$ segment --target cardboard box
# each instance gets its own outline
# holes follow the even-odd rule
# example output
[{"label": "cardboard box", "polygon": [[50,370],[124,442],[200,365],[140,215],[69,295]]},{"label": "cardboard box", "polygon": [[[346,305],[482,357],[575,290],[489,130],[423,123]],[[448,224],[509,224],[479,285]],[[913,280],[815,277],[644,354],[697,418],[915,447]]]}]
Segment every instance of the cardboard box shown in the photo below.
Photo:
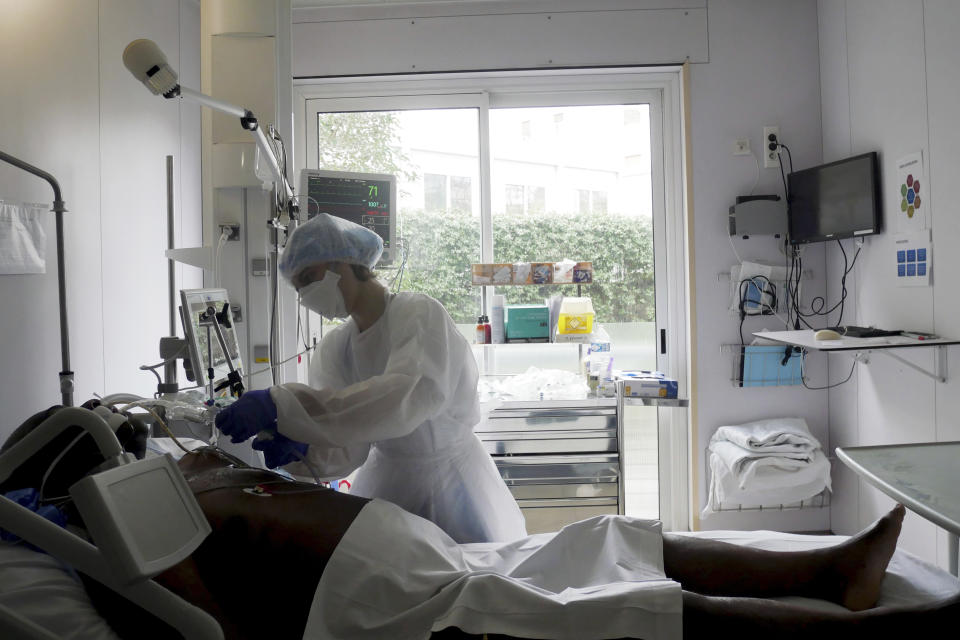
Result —
[{"label": "cardboard box", "polygon": [[477,263],[472,265],[472,284],[477,285],[485,285],[492,284],[493,278],[493,264],[488,264]]},{"label": "cardboard box", "polygon": [[593,283],[593,271],[592,262],[578,262],[574,268],[573,275],[573,283],[580,284]]},{"label": "cardboard box", "polygon": [[550,262],[539,262],[537,263],[531,263],[531,280],[533,284],[549,284],[553,282],[553,277],[554,265]]},{"label": "cardboard box", "polygon": [[624,397],[642,397],[677,398],[678,392],[678,382],[667,378],[660,371],[630,371],[617,373],[617,379],[624,380]]}]

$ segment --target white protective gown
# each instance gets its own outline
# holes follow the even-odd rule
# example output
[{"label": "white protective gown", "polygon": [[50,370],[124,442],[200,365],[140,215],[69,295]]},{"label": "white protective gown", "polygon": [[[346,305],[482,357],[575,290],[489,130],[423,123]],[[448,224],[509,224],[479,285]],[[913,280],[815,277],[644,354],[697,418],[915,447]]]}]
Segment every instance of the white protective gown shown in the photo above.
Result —
[{"label": "white protective gown", "polygon": [[[310,386],[294,383],[271,387],[271,395],[277,407],[279,432],[294,440],[309,444],[307,458],[319,471],[322,479],[341,478],[360,467],[350,493],[386,500],[437,524],[457,542],[509,541],[526,535],[522,514],[491,459],[472,429],[480,419],[477,392],[478,371],[469,345],[440,303],[426,295],[406,292],[386,295],[386,310],[373,326],[360,334],[352,318],[322,339],[319,351],[310,364]],[[298,475],[311,475],[301,463],[293,463],[286,468]]]}]

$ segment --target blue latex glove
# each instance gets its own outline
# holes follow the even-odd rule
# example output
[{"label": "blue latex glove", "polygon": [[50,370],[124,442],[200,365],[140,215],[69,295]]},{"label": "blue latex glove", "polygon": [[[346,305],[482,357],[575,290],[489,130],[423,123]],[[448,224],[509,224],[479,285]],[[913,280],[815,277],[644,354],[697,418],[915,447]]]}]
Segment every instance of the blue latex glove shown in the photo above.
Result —
[{"label": "blue latex glove", "polygon": [[[267,434],[263,433],[253,442],[252,448],[263,452],[266,466],[271,469],[277,468],[298,460],[305,456],[308,446],[307,444],[294,441],[280,433],[276,432]],[[299,456],[294,452],[299,452]]]},{"label": "blue latex glove", "polygon": [[231,442],[238,443],[243,442],[263,431],[276,432],[277,410],[268,390],[252,390],[245,393],[235,402],[218,413],[215,419],[216,427],[224,434],[230,436]]}]

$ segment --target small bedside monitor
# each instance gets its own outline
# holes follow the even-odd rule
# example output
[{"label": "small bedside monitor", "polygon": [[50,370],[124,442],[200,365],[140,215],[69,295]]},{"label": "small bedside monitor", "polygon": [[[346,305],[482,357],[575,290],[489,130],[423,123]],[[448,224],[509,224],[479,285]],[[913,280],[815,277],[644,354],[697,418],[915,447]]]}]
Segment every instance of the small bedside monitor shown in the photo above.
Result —
[{"label": "small bedside monitor", "polygon": [[383,240],[384,250],[378,265],[386,266],[393,263],[396,248],[397,186],[396,176],[387,174],[364,173],[306,169],[301,171],[300,200],[300,210],[307,212],[306,220],[322,212],[346,219],[376,232]]},{"label": "small bedside monitor", "polygon": [[181,290],[181,318],[189,351],[196,383],[203,387],[210,382],[208,371],[210,364],[208,353],[212,353],[213,381],[216,386],[227,380],[230,370],[227,357],[223,352],[213,327],[208,328],[200,324],[200,315],[206,313],[211,306],[227,321],[219,321],[234,369],[242,374],[243,370],[238,341],[226,289],[210,288],[206,289],[189,289]]}]

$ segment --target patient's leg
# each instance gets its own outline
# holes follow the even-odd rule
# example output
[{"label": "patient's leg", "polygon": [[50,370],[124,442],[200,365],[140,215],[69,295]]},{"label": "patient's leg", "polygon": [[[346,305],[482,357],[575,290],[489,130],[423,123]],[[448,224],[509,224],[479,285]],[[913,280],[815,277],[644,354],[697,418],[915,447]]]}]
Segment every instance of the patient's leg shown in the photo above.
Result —
[{"label": "patient's leg", "polygon": [[713,596],[768,597],[795,595],[830,600],[857,612],[874,606],[879,596],[881,582],[888,563],[895,550],[904,515],[903,505],[898,506],[863,532],[838,545],[809,551],[779,552],[750,548],[705,539],[664,534],[664,563],[667,576],[681,583],[685,590]]},{"label": "patient's leg", "polygon": [[683,618],[684,636],[692,638],[720,637],[735,637],[739,640],[768,640],[773,637],[779,640],[848,640],[852,638],[901,638],[919,634],[925,638],[933,629],[956,628],[960,620],[960,595],[918,607],[882,607],[856,612],[826,612],[788,603],[752,598],[714,597],[683,591]]}]

